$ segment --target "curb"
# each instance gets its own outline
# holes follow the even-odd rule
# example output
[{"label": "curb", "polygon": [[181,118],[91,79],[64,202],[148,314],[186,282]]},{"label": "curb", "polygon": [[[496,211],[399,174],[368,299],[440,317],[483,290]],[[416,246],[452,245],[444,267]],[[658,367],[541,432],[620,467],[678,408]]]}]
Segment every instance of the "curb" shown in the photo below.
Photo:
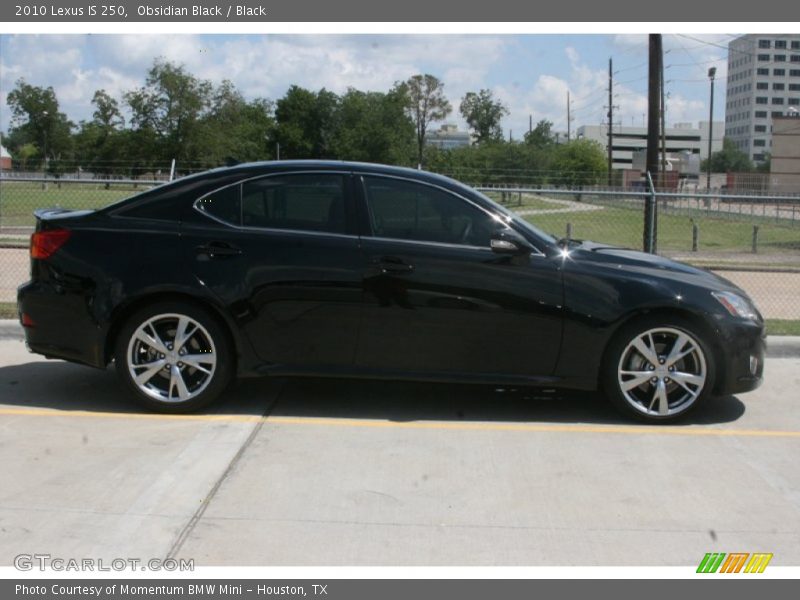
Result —
[{"label": "curb", "polygon": [[[800,358],[800,336],[768,336],[767,341],[767,358]],[[0,319],[0,340],[20,340],[24,339],[23,329],[17,320],[10,319]]]}]

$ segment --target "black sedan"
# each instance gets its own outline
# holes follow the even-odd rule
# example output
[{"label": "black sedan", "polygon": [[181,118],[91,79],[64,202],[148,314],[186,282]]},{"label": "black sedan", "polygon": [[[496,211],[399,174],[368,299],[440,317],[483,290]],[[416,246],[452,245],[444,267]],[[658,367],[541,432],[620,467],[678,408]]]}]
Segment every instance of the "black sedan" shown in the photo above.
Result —
[{"label": "black sedan", "polygon": [[124,386],[149,408],[167,412],[194,411],[219,395],[232,378],[258,375],[364,377],[600,390],[625,414],[647,421],[664,422],[683,416],[710,395],[746,392],[761,384],[765,344],[764,321],[747,295],[733,284],[706,271],[649,254],[593,243],[554,239],[471,188],[445,177],[408,169],[343,162],[295,161],[256,163],[214,170],[169,183],[97,211],[40,210],[31,243],[31,280],[18,289],[18,305],[29,348],[35,353],[103,368],[113,361]]}]

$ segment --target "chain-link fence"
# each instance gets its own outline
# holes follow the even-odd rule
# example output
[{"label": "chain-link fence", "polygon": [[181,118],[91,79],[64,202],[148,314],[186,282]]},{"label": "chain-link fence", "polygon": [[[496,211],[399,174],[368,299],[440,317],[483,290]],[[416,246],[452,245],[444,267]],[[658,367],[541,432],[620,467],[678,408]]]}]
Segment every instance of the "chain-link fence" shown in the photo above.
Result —
[{"label": "chain-link fence", "polygon": [[[657,208],[653,231],[656,251],[660,254],[715,271],[744,288],[755,300],[765,317],[778,320],[800,320],[800,195],[770,195],[753,192],[737,195],[712,190],[710,194],[657,190],[653,193],[646,187],[612,187],[584,186],[571,188],[548,185],[536,186],[527,181],[520,184],[483,184],[477,179],[479,189],[542,229],[559,237],[593,240],[642,250],[645,227],[644,210],[647,201],[654,198]],[[29,270],[28,239],[34,225],[33,210],[43,207],[98,208],[160,183],[152,180],[111,180],[67,178],[51,179],[3,176],[0,180],[0,303],[13,304],[18,285],[27,279]]]}]

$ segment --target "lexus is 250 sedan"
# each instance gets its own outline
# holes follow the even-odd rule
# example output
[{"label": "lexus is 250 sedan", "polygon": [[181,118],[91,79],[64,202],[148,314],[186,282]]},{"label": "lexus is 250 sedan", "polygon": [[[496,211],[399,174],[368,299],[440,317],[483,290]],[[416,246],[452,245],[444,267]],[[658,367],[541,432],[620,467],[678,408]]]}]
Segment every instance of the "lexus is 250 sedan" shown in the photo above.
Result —
[{"label": "lexus is 250 sedan", "polygon": [[209,171],[166,184],[97,211],[39,210],[31,245],[31,280],[18,289],[18,306],[29,349],[40,354],[102,368],[113,362],[123,385],[145,405],[161,412],[195,411],[219,395],[232,378],[263,375],[361,377],[593,390],[600,389],[624,414],[647,421],[664,422],[682,417],[709,396],[746,392],[757,387],[762,379],[765,339],[764,321],[744,291],[714,274],[657,256],[596,243],[556,240],[478,192],[451,179],[419,171],[377,165],[339,162],[296,161],[249,164]]}]

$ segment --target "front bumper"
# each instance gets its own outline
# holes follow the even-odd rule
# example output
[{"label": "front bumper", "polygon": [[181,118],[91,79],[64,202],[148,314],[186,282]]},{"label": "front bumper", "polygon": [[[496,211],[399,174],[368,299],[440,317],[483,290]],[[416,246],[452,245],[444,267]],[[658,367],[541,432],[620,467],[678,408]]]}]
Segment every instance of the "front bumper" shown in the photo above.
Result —
[{"label": "front bumper", "polygon": [[714,392],[720,395],[743,393],[754,390],[760,386],[763,381],[763,373],[766,348],[766,331],[763,321],[758,322],[741,319],[732,320],[719,323],[719,344],[718,353],[722,360],[717,366],[717,378]]}]

